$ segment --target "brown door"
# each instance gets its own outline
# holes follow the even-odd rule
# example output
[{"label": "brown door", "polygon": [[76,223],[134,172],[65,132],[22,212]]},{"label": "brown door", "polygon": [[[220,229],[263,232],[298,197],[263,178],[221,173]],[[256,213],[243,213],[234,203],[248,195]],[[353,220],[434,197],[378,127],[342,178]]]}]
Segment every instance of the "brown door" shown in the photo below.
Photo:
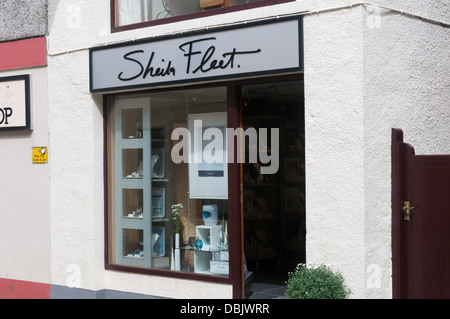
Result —
[{"label": "brown door", "polygon": [[403,143],[403,134],[401,130],[393,129],[392,133],[392,198],[393,212],[392,216],[393,280],[393,292],[394,298],[450,298],[450,155],[415,155],[414,148],[410,145]]}]

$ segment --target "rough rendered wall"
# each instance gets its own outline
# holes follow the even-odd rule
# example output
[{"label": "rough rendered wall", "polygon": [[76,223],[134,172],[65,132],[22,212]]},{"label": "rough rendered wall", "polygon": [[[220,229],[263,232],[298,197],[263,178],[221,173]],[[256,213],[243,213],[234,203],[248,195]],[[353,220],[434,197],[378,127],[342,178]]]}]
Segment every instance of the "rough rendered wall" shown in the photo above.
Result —
[{"label": "rough rendered wall", "polygon": [[305,125],[306,147],[306,219],[307,225],[306,252],[307,262],[328,264],[343,274],[355,297],[363,297],[364,267],[364,206],[363,109],[363,82],[362,7],[306,16],[304,21],[305,59]]},{"label": "rough rendered wall", "polygon": [[0,3],[0,42],[46,35],[47,33],[47,0],[2,0]]},{"label": "rough rendered wall", "polygon": [[[351,4],[358,1],[311,0],[311,11],[320,11],[305,17],[305,98],[306,115],[307,231],[307,261],[328,263],[342,271],[353,292],[353,298],[392,298],[391,231],[391,127],[403,128],[405,140],[414,146],[417,154],[450,154],[450,132],[447,127],[450,120],[450,33],[449,29],[450,3],[444,0],[426,2],[377,0],[369,2],[375,4],[321,12],[320,10]],[[419,16],[447,22],[447,27],[423,19],[380,8],[378,5],[399,9]]]},{"label": "rough rendered wall", "polygon": [[[412,144],[416,150],[416,154],[450,154],[450,132],[447,127],[450,119],[450,28],[388,10],[379,10],[375,7],[368,7],[364,16],[364,113],[365,207],[365,256],[366,270],[365,297],[376,298],[390,298],[391,294],[391,163],[390,151],[392,127],[403,129],[405,141]],[[443,1],[430,1],[425,4],[405,2],[405,11],[422,16],[450,22],[450,3]]]}]

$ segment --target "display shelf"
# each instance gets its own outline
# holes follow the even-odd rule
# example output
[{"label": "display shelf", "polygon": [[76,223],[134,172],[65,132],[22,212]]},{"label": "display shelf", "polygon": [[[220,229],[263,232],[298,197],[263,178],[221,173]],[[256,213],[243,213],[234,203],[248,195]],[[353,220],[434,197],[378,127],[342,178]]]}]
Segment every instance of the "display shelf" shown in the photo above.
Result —
[{"label": "display shelf", "polygon": [[164,217],[165,215],[165,207],[166,203],[165,196],[165,188],[153,188],[152,193],[152,218],[157,218],[159,219]]},{"label": "display shelf", "polygon": [[200,240],[202,243],[201,248],[197,248],[188,246],[185,247],[186,250],[193,250],[194,254],[194,273],[223,275],[228,275],[229,269],[228,261],[229,257],[228,246],[223,246],[222,225],[217,225],[211,226],[205,225],[196,226],[196,240]]},{"label": "display shelf", "polygon": [[129,216],[125,216],[122,218],[127,219],[137,219],[139,220],[143,219],[143,215],[134,216],[130,216],[131,214]]},{"label": "display shelf", "polygon": [[202,245],[202,250],[209,250],[216,247],[219,247],[221,243],[220,240],[221,236],[220,235],[222,227],[220,225],[216,226],[210,226],[202,225],[196,227],[196,237],[200,240],[202,241],[203,247]]},{"label": "display shelf", "polygon": [[151,128],[150,98],[144,97],[142,98],[120,99],[116,101],[114,125],[116,132],[114,136],[115,162],[115,203],[116,211],[115,230],[116,234],[122,234],[118,239],[116,245],[116,259],[119,264],[144,267],[168,268],[170,257],[166,246],[170,245],[171,231],[166,231],[171,221],[166,217],[167,201],[170,194],[162,181],[170,182],[170,172],[167,168],[166,162],[165,127]]},{"label": "display shelf", "polygon": [[155,257],[153,258],[152,259],[152,268],[165,269],[169,269],[170,267],[170,257]]},{"label": "display shelf", "polygon": [[121,115],[122,139],[139,139],[143,137],[142,125],[143,123],[143,108],[128,108],[122,110]]},{"label": "display shelf", "polygon": [[153,182],[168,183],[170,182],[170,180],[165,178],[154,178],[153,176],[152,181]]},{"label": "display shelf", "polygon": [[204,251],[206,250],[194,250],[194,273],[208,274],[227,275],[229,274],[229,269],[228,250]]}]

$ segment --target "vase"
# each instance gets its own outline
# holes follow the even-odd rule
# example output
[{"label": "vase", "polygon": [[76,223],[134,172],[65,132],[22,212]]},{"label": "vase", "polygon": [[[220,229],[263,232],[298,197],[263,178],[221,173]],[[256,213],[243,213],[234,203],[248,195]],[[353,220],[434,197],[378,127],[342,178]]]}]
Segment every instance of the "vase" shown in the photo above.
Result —
[{"label": "vase", "polygon": [[224,229],[222,231],[222,237],[221,244],[224,246],[228,246],[228,235],[227,222],[224,222],[222,226]]},{"label": "vase", "polygon": [[179,271],[181,270],[180,253],[180,247],[179,243],[180,241],[179,237],[179,233],[176,233],[175,236],[175,242],[174,261],[174,269],[175,271]]},{"label": "vase", "polygon": [[217,225],[218,219],[218,209],[217,205],[203,205],[202,209],[202,213],[204,224],[204,225],[208,226],[212,226]]},{"label": "vase", "polygon": [[170,270],[174,271],[175,269],[175,263],[174,250],[175,250],[172,246],[171,251],[171,255]]},{"label": "vase", "polygon": [[197,237],[195,243],[195,247],[197,250],[201,250],[203,246],[203,244],[202,240]]}]

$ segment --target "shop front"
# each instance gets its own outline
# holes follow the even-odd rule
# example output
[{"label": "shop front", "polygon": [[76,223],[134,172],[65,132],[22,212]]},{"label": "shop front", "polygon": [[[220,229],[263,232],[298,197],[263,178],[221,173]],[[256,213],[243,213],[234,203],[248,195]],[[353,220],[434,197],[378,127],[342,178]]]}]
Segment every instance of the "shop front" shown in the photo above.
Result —
[{"label": "shop front", "polygon": [[90,48],[90,92],[103,98],[104,139],[105,231],[105,262],[107,270],[196,281],[229,286],[234,298],[245,298],[245,284],[251,279],[283,283],[288,273],[300,262],[305,262],[305,195],[303,63],[302,17],[285,18],[153,39],[148,39]]},{"label": "shop front", "polygon": [[392,128],[400,128],[419,154],[450,154],[448,122],[448,24],[445,5],[438,1],[432,6],[400,0],[397,8],[384,7],[379,1],[346,3],[340,6],[332,1],[282,0],[206,0],[2,1],[0,16],[5,18],[5,31],[0,37],[0,133],[2,177],[0,185],[0,298],[132,298],[221,299],[257,297],[249,294],[249,283],[284,283],[298,263],[326,264],[342,274],[354,298],[399,298],[399,251],[396,218],[405,206],[395,207],[396,202],[410,201],[413,216],[421,213],[414,199],[393,198]]}]

